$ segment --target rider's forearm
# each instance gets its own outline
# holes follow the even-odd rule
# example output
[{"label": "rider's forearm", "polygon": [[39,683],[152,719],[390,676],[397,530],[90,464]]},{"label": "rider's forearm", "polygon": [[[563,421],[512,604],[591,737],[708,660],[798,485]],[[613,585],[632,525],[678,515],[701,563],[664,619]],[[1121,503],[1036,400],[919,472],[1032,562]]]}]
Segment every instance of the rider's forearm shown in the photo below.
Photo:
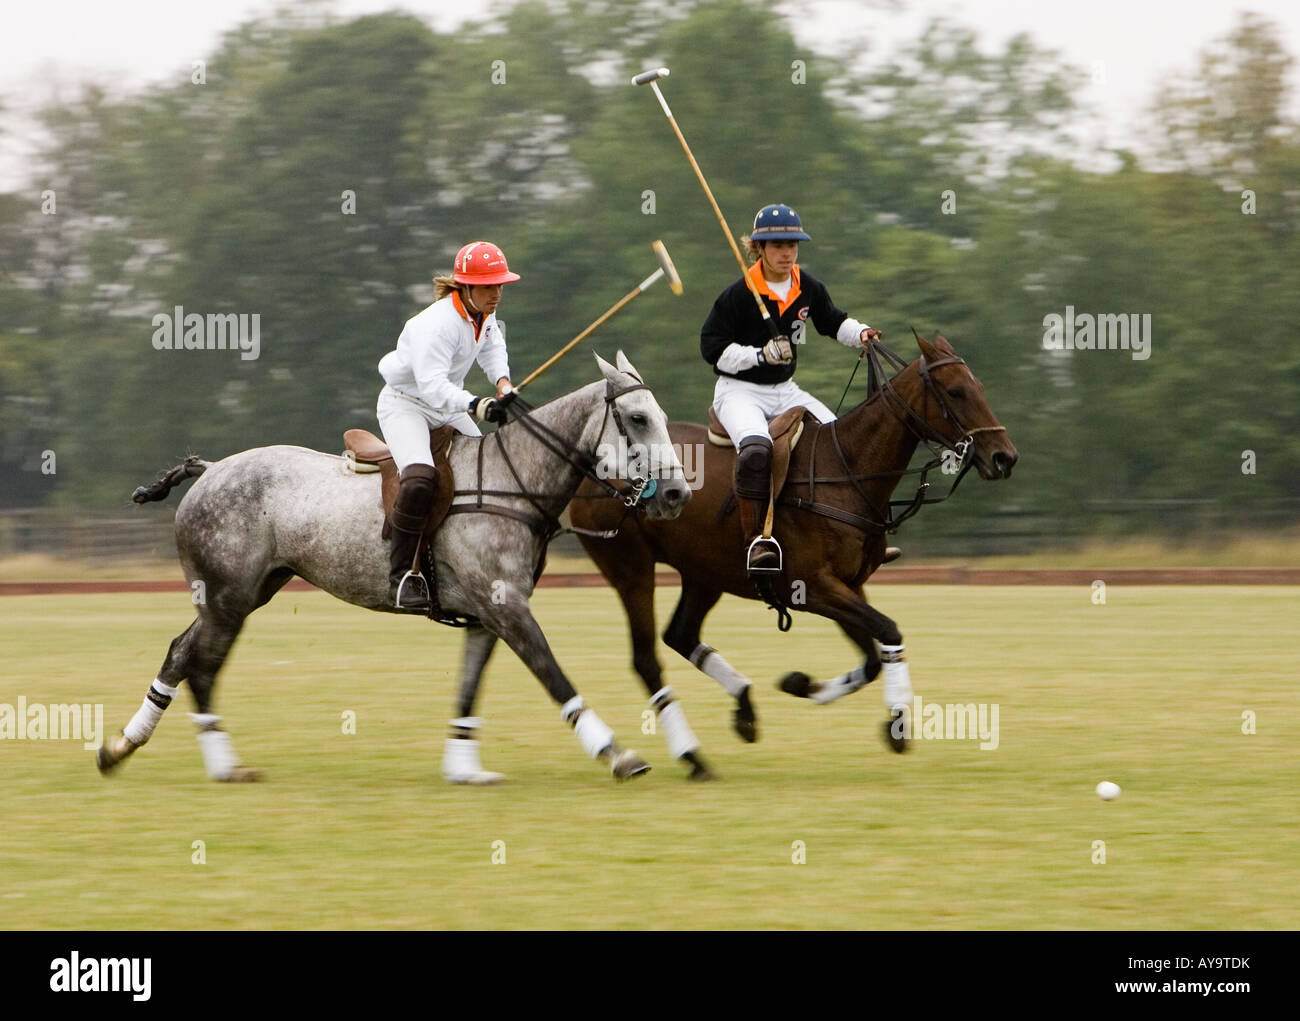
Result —
[{"label": "rider's forearm", "polygon": [[742,345],[733,342],[727,346],[717,360],[716,366],[719,371],[726,373],[733,374],[753,368],[759,363],[760,349]]},{"label": "rider's forearm", "polygon": [[863,323],[851,317],[847,317],[839,327],[835,336],[836,340],[843,345],[851,347],[857,347],[861,345],[861,335],[864,330],[869,329],[868,324]]}]

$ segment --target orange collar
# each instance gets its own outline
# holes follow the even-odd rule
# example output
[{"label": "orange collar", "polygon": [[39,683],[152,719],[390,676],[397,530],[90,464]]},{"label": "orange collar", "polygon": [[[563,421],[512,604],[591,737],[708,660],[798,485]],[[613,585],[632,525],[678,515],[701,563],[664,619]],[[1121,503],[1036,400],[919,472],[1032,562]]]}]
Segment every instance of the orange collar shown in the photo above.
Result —
[{"label": "orange collar", "polygon": [[791,269],[791,285],[785,299],[781,299],[770,287],[762,272],[761,261],[753,264],[748,271],[748,275],[754,283],[759,294],[770,298],[778,304],[778,315],[783,315],[794,302],[800,294],[800,270],[796,263]]},{"label": "orange collar", "polygon": [[480,316],[477,320],[468,313],[461,299],[459,291],[452,291],[451,295],[455,309],[461,317],[473,325],[476,343],[480,338],[480,334],[487,316]]}]

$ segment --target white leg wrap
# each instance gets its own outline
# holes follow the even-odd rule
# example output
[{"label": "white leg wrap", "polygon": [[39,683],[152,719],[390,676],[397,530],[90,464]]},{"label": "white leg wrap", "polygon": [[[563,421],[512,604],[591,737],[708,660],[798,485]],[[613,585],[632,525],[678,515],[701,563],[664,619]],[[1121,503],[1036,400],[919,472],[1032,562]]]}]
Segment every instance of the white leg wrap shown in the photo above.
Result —
[{"label": "white leg wrap", "polygon": [[443,775],[446,780],[453,783],[475,785],[489,785],[499,783],[505,779],[504,774],[483,770],[480,760],[480,743],[477,739],[455,738],[446,738],[443,765]]},{"label": "white leg wrap", "polygon": [[737,698],[752,683],[748,678],[734,669],[728,662],[709,646],[700,643],[690,657],[690,663],[720,684],[733,698]]},{"label": "white leg wrap", "polygon": [[479,752],[479,743],[476,739],[446,738],[444,764],[444,773],[448,779],[454,779],[465,775],[478,773],[482,771]]},{"label": "white leg wrap", "polygon": [[574,725],[575,732],[584,749],[592,758],[596,758],[614,742],[614,733],[591,709],[584,709],[579,714]]},{"label": "white leg wrap", "polygon": [[477,717],[464,717],[451,720],[451,726],[456,733],[445,740],[443,767],[443,778],[452,783],[475,785],[490,785],[502,782],[505,778],[503,774],[487,771],[482,768],[480,760],[480,742],[475,738],[464,736],[481,728],[483,720]]},{"label": "white leg wrap", "polygon": [[810,697],[816,704],[827,704],[864,686],[866,682],[866,671],[860,666],[833,679],[821,682],[817,689]]},{"label": "white leg wrap", "polygon": [[124,735],[133,745],[140,746],[148,741],[165,710],[177,693],[177,688],[166,685],[156,678],[142,705],[123,730]]},{"label": "white leg wrap", "polygon": [[686,718],[680,703],[673,701],[658,711],[658,721],[663,730],[671,754],[675,759],[698,749],[699,743]]},{"label": "white leg wrap", "polygon": [[913,700],[913,692],[910,680],[909,666],[905,659],[904,646],[900,645],[895,646],[880,644],[880,650],[882,661],[883,685],[883,696],[886,708],[892,712],[898,710],[905,711],[910,708]]},{"label": "white leg wrap", "polygon": [[206,770],[210,778],[216,780],[228,780],[239,762],[229,735],[218,728],[222,717],[212,714],[196,714],[191,713],[190,717],[199,728],[198,738]]},{"label": "white leg wrap", "polygon": [[570,723],[575,715],[583,710],[585,703],[581,695],[576,695],[561,707],[561,714],[562,720],[566,723]]}]

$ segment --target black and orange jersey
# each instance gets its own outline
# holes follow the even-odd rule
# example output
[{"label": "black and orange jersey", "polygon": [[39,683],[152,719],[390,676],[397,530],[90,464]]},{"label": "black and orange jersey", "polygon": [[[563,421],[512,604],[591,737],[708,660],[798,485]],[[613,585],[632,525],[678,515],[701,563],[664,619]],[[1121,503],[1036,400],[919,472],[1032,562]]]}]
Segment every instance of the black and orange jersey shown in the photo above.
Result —
[{"label": "black and orange jersey", "polygon": [[[758,383],[775,384],[793,378],[800,345],[794,345],[795,358],[788,364],[759,364],[735,373],[724,372],[717,367],[718,360],[731,343],[760,350],[772,337],[745,282],[742,278],[724,290],[715,302],[701,330],[700,347],[704,360],[713,366],[716,374]],[[778,333],[794,338],[803,330],[795,325],[810,320],[818,332],[833,338],[849,315],[834,304],[824,284],[796,264],[792,270],[791,286],[785,298],[781,299],[772,291],[762,274],[761,264],[756,263],[747,271],[778,327]]]}]

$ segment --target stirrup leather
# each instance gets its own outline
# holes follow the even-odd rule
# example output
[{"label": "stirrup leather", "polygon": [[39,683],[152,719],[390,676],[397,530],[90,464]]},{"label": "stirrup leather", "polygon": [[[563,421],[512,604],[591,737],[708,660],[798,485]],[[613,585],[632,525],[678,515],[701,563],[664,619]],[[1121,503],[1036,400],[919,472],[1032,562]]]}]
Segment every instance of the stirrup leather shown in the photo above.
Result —
[{"label": "stirrup leather", "polygon": [[[783,566],[783,551],[779,543],[774,537],[759,535],[751,541],[747,549],[746,562],[747,571],[751,574],[772,574],[779,573]],[[759,567],[754,565],[755,551],[763,549],[772,550],[776,555],[776,567]]]}]

